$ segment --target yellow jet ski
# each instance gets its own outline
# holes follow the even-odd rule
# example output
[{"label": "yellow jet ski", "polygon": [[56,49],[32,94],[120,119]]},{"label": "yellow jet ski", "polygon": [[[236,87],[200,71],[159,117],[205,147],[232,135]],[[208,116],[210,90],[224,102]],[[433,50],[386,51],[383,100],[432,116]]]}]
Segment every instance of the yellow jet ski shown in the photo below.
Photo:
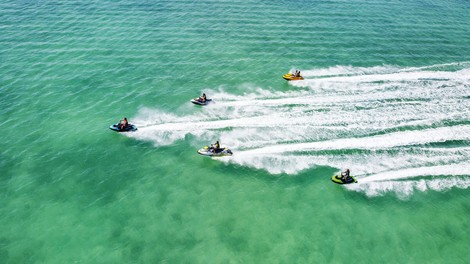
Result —
[{"label": "yellow jet ski", "polygon": [[332,177],[332,181],[335,183],[340,184],[344,184],[357,183],[357,181],[353,176],[349,176],[345,179],[347,180],[343,180],[341,175],[333,175]]},{"label": "yellow jet ski", "polygon": [[288,74],[284,74],[283,77],[284,79],[289,81],[298,80],[303,80],[305,79],[301,76],[295,76],[295,75],[291,73],[286,73]]}]

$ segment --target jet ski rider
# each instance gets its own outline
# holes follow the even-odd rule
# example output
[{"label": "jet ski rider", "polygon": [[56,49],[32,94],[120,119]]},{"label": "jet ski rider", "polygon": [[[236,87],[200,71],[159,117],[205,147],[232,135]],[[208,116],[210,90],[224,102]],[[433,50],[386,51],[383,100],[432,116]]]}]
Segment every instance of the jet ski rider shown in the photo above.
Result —
[{"label": "jet ski rider", "polygon": [[346,182],[350,177],[350,171],[351,170],[347,169],[345,171],[341,173],[341,178],[343,182]]},{"label": "jet ski rider", "polygon": [[119,127],[121,131],[122,130],[129,125],[128,121],[126,117],[124,117],[124,119],[120,121]]},{"label": "jet ski rider", "polygon": [[301,75],[300,76],[300,72],[301,71],[297,70],[295,72],[295,77],[300,77]]},{"label": "jet ski rider", "polygon": [[202,102],[206,102],[207,98],[206,99],[206,95],[207,94],[203,93],[202,96],[201,95],[198,99],[198,101]]},{"label": "jet ski rider", "polygon": [[212,144],[210,150],[214,153],[218,152],[220,150],[220,146],[219,141],[216,141],[216,143]]}]

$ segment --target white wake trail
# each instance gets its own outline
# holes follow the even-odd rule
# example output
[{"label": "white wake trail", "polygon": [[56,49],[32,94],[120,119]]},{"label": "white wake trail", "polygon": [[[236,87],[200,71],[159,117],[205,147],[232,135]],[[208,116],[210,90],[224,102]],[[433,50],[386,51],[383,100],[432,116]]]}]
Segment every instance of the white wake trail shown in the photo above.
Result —
[{"label": "white wake trail", "polygon": [[470,163],[465,162],[463,163],[447,165],[439,165],[426,167],[412,168],[401,169],[392,171],[384,172],[377,174],[368,176],[364,178],[361,178],[360,182],[365,183],[379,181],[384,181],[397,180],[418,177],[448,176],[454,176],[461,175],[470,176]]},{"label": "white wake trail", "polygon": [[273,154],[293,152],[308,151],[334,150],[355,149],[365,149],[372,150],[403,146],[416,145],[437,142],[443,142],[453,140],[470,140],[470,125],[462,125],[464,126],[444,127],[440,128],[415,131],[406,131],[363,138],[346,138],[331,140],[320,142],[285,144],[244,151],[243,155]]},{"label": "white wake trail", "polygon": [[444,165],[424,166],[413,168],[401,169],[385,172],[360,179],[358,183],[346,187],[350,190],[364,193],[368,196],[381,196],[389,192],[394,192],[400,199],[407,199],[416,189],[423,192],[427,190],[444,191],[455,187],[457,188],[466,189],[470,187],[470,175],[468,172],[470,165],[469,161],[460,163]]}]

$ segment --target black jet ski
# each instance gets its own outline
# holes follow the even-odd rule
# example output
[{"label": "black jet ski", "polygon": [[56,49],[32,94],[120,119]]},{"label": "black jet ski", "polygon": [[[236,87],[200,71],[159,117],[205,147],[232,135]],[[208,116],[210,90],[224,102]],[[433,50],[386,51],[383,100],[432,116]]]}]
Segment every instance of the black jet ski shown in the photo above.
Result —
[{"label": "black jet ski", "polygon": [[357,183],[357,180],[352,176],[347,177],[345,181],[344,182],[341,175],[333,175],[332,177],[332,181],[335,183],[340,184],[344,184]]},{"label": "black jet ski", "polygon": [[233,154],[231,150],[226,148],[222,148],[216,149],[211,146],[212,147],[206,146],[198,150],[198,154],[206,156],[216,157],[227,156],[232,156]]},{"label": "black jet ski", "polygon": [[199,98],[193,98],[195,99],[191,99],[190,102],[194,103],[192,104],[202,105],[206,105],[213,100],[211,99],[207,99],[204,101],[203,101]]},{"label": "black jet ski", "polygon": [[126,125],[126,126],[121,129],[120,127],[120,123],[116,123],[118,124],[111,125],[109,128],[117,132],[132,132],[137,130],[137,127],[135,125],[131,124]]}]

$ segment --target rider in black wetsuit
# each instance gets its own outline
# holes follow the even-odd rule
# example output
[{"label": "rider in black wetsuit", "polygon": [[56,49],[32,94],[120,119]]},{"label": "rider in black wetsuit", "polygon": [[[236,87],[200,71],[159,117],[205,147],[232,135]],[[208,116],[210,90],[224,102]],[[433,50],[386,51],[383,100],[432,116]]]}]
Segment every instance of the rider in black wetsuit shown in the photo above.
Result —
[{"label": "rider in black wetsuit", "polygon": [[124,130],[129,124],[127,119],[125,116],[123,120],[122,119],[119,125],[120,130]]},{"label": "rider in black wetsuit", "polygon": [[341,173],[341,178],[343,182],[346,182],[350,177],[350,170],[348,169],[346,169],[346,171]]},{"label": "rider in black wetsuit", "polygon": [[206,99],[206,94],[204,93],[203,92],[202,97],[201,95],[198,99],[199,102],[206,102],[207,98]]},{"label": "rider in black wetsuit", "polygon": [[220,146],[219,141],[215,141],[217,142],[212,145],[211,146],[211,150],[212,152],[216,153],[220,151]]}]

